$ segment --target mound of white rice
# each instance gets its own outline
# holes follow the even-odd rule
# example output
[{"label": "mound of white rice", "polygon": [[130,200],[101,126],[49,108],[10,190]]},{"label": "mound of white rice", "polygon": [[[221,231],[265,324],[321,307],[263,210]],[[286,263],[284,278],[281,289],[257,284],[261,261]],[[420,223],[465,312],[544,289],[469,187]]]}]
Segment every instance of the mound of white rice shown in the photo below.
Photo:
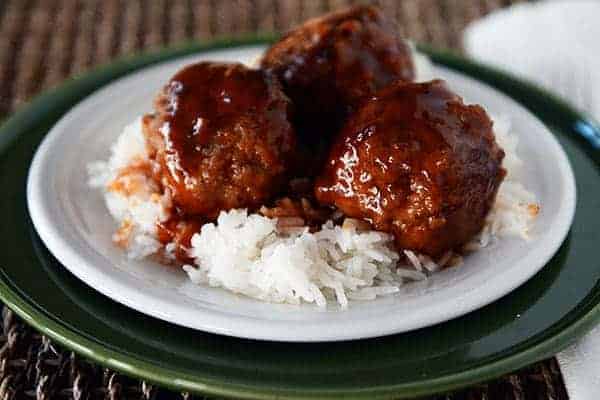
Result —
[{"label": "mound of white rice", "polygon": [[139,259],[156,253],[163,248],[157,237],[157,228],[156,223],[167,220],[170,214],[171,202],[168,193],[160,193],[158,185],[145,174],[134,167],[149,161],[142,129],[142,119],[138,118],[131,124],[126,127],[111,149],[111,155],[108,162],[99,161],[88,164],[89,185],[103,190],[106,205],[110,213],[120,225],[119,229],[113,236],[113,240],[127,249],[129,258]]},{"label": "mound of white rice", "polygon": [[[265,301],[297,304],[301,302],[314,303],[323,308],[330,299],[336,299],[341,307],[346,307],[349,300],[368,300],[398,291],[400,286],[408,281],[421,280],[448,263],[459,263],[461,257],[450,252],[435,262],[426,256],[403,249],[404,258],[393,248],[390,234],[373,231],[361,231],[358,221],[348,219],[340,226],[334,226],[332,222],[325,223],[320,231],[311,234],[306,228],[278,230],[277,221],[257,214],[248,214],[246,210],[233,210],[219,214],[217,222],[203,225],[200,231],[193,236],[189,253],[195,264],[182,266],[192,282],[223,288]],[[155,255],[173,258],[174,244],[162,245],[157,239],[156,222],[168,220],[172,206],[169,194],[160,192],[159,186],[145,171],[144,165],[148,160],[142,129],[142,123],[140,118],[126,128],[111,149],[111,156],[107,162],[95,162],[88,166],[90,186],[101,189],[109,212],[120,225],[113,237],[114,242],[126,249],[129,258],[137,259]],[[503,164],[508,173],[499,190],[496,202],[487,219],[485,229],[464,249],[474,251],[486,246],[498,237],[505,235],[515,235],[527,239],[529,227],[538,210],[534,194],[528,191],[518,180],[521,161],[517,155],[518,137],[509,133],[509,121],[505,118],[494,118],[496,139],[506,153]]]}]

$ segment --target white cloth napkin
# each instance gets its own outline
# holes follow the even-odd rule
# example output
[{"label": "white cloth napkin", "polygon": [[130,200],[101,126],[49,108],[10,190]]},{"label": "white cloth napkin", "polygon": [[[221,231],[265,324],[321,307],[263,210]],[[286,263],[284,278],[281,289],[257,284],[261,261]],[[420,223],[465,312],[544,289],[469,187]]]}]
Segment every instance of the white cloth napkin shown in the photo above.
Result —
[{"label": "white cloth napkin", "polygon": [[[600,1],[584,0],[558,0],[516,5],[493,13],[471,24],[464,32],[463,43],[466,53],[477,60],[505,69],[516,75],[535,82],[561,96],[577,108],[589,112],[596,120],[600,120]],[[600,326],[570,347],[557,355],[569,396],[573,400],[600,400]]]},{"label": "white cloth napkin", "polygon": [[471,24],[464,32],[463,42],[466,53],[476,59],[496,65],[524,78],[531,80],[560,95],[577,107],[595,115],[596,119],[600,119],[600,30],[600,0],[560,0],[520,4],[497,11]]}]

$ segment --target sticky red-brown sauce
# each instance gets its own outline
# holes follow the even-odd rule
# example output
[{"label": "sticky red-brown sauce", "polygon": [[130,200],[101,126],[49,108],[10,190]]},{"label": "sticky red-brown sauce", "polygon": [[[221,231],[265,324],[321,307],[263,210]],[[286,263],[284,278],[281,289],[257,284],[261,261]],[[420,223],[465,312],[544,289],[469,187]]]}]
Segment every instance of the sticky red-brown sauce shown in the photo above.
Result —
[{"label": "sticky red-brown sauce", "polygon": [[203,223],[201,219],[182,216],[175,216],[166,221],[157,223],[157,232],[158,240],[165,245],[171,243],[175,245],[173,254],[180,262],[187,263],[192,263],[193,261],[189,254],[189,250],[191,247],[191,240],[193,235],[199,232]]},{"label": "sticky red-brown sauce", "polygon": [[408,46],[398,34],[394,24],[375,6],[357,6],[310,20],[287,34],[267,51],[261,62],[261,67],[277,76],[283,84],[284,90],[297,107],[295,123],[301,138],[313,145],[321,139],[327,140],[333,137],[357,101],[396,80],[414,80],[414,69],[411,52]]},{"label": "sticky red-brown sauce", "polygon": [[236,208],[256,209],[274,196],[285,186],[295,147],[295,133],[289,121],[290,103],[281,90],[278,82],[261,71],[247,68],[240,64],[205,63],[188,66],[176,74],[166,86],[156,101],[157,120],[150,136],[156,150],[156,158],[163,168],[163,184],[171,191],[175,205],[187,215],[201,215],[208,218],[215,218],[221,210]]},{"label": "sticky red-brown sauce", "polygon": [[[188,67],[177,73],[171,80],[165,90],[167,106],[161,130],[165,143],[167,156],[166,165],[173,176],[182,183],[194,178],[188,174],[198,166],[199,156],[205,146],[222,130],[231,128],[241,114],[256,112],[266,108],[268,91],[263,75],[257,71],[225,66],[221,64],[197,64]],[[232,72],[222,71],[230,67]]]},{"label": "sticky red-brown sauce", "polygon": [[379,230],[394,233],[398,246],[432,255],[439,255],[465,242],[482,228],[504,173],[501,164],[504,154],[494,141],[492,122],[481,107],[464,105],[459,97],[449,90],[441,80],[418,84],[400,82],[384,89],[365,101],[344,127],[330,151],[329,158],[321,175],[316,179],[315,194],[319,202],[336,206],[347,216],[366,220]]},{"label": "sticky red-brown sauce", "polygon": [[308,225],[313,231],[330,218],[342,223],[340,216],[355,218],[352,223],[392,233],[398,246],[436,256],[463,243],[481,229],[504,174],[501,164],[503,154],[494,141],[491,122],[482,107],[466,105],[439,81],[413,85],[414,71],[411,51],[382,12],[372,7],[360,6],[310,21],[285,36],[268,50],[258,71],[236,64],[205,62],[189,65],[172,77],[155,101],[155,114],[144,119],[144,128],[151,160],[148,172],[173,201],[170,219],[157,225],[158,237],[162,244],[175,243],[174,253],[179,262],[188,263],[192,237],[204,223],[214,222],[221,211],[243,208],[280,220],[282,229]]},{"label": "sticky red-brown sauce", "polygon": [[290,103],[275,79],[258,70],[250,69],[240,64],[204,62],[188,66],[173,76],[155,101],[155,114],[144,117],[144,132],[152,166],[157,166],[158,174],[153,177],[170,196],[172,203],[172,214],[169,220],[158,225],[159,240],[165,244],[174,243],[176,256],[186,263],[191,237],[203,223],[214,221],[220,212],[236,208],[247,208],[254,211],[271,202],[284,191],[289,179],[289,170],[295,154],[295,133],[289,121]]}]

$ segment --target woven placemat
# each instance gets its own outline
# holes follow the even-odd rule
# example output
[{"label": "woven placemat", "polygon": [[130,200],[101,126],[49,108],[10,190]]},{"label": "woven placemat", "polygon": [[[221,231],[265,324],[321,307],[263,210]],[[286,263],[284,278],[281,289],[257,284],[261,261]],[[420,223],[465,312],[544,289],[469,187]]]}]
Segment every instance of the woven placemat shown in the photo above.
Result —
[{"label": "woven placemat", "polygon": [[[153,49],[190,39],[205,41],[221,36],[243,36],[248,34],[282,32],[310,17],[358,1],[342,0],[155,0],[0,0],[0,118],[7,116],[38,92],[58,84],[66,78],[125,54]],[[88,362],[76,355],[59,347],[27,326],[7,308],[3,306],[0,346],[0,400],[25,399],[190,399],[199,397],[171,392],[122,375]],[[416,41],[460,50],[460,33],[466,24],[495,9],[516,2],[508,0],[381,0],[375,2],[385,9],[386,14],[397,19],[403,35]],[[568,399],[556,360],[550,359],[493,381],[435,399],[450,399]]]}]

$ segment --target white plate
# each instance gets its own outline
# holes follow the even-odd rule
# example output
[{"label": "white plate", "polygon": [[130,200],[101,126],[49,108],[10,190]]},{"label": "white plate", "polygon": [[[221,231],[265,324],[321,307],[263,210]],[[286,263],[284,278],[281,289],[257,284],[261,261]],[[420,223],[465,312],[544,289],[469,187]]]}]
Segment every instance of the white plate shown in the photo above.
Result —
[{"label": "white plate", "polygon": [[197,286],[190,283],[183,272],[148,261],[130,261],[110,240],[116,227],[104,204],[100,191],[88,189],[86,167],[90,161],[107,159],[110,146],[121,132],[123,127],[137,116],[150,110],[154,96],[163,84],[183,65],[200,60],[251,61],[261,53],[263,47],[245,47],[190,56],[139,70],[100,89],[69,111],[51,130],[37,151],[30,170],[27,191],[29,211],[39,235],[56,258],[77,277],[103,294],[140,312],[180,325],[200,330],[239,337],[283,341],[333,341],[373,337],[407,331],[436,324],[464,314],[490,303],[522,284],[544,266],[561,244],[573,218],[575,203],[575,182],[568,160],[555,138],[541,122],[510,98],[475,80],[443,68],[435,68],[436,75],[446,79],[454,90],[470,101],[482,104],[492,114],[509,115],[515,132],[520,136],[519,155],[525,161],[524,184],[537,195],[542,207],[532,232],[533,241],[507,238],[467,257],[461,267],[442,271],[424,282],[407,285],[400,293],[368,302],[352,302],[348,310],[341,310],[335,305],[323,311],[312,305],[299,306],[263,303],[219,289]]}]

